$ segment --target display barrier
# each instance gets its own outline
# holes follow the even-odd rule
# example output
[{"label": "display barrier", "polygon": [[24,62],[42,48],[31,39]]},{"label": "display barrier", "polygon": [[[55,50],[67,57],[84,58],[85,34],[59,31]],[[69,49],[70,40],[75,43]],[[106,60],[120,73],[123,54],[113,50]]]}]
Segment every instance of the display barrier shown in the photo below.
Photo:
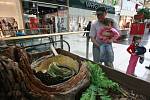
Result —
[{"label": "display barrier", "polygon": [[[136,92],[140,94],[144,94],[143,95],[148,97],[149,99],[150,97],[150,93],[149,95],[150,91],[149,93],[150,85],[150,83],[146,81],[140,79],[126,74],[116,70],[110,68],[105,66],[101,65],[102,70],[106,73],[109,78],[117,82],[121,85]],[[88,60],[86,59],[81,57],[74,54],[68,52],[61,49],[57,49],[57,52],[60,54],[62,54],[70,57],[77,60]],[[93,63],[95,63],[94,61]]]},{"label": "display barrier", "polygon": [[[124,87],[132,90],[137,93],[141,94],[145,96],[147,96],[147,98],[150,98],[149,92],[150,84],[150,83],[141,79],[128,75],[117,70],[115,70],[111,68],[101,65],[102,70],[105,72],[108,77],[114,81],[118,82],[120,85]],[[63,55],[68,56],[76,60],[82,61],[86,60],[89,61],[89,60],[76,55],[68,52],[61,49],[57,49],[57,51],[58,53]],[[32,54],[32,58],[35,58],[47,55],[50,53],[48,52],[41,52],[43,53]],[[94,63],[96,62],[90,61]]]},{"label": "display barrier", "polygon": [[[59,42],[60,42],[61,49],[65,48],[64,47],[64,43],[63,45],[64,42],[67,46],[68,47],[68,51],[70,51],[70,46],[68,42],[63,39],[63,36],[66,35],[81,34],[85,33],[86,32],[90,32],[88,31],[80,31],[76,32],[66,32],[60,33],[46,34],[32,35],[23,36],[13,37],[7,37],[2,39],[7,42],[8,46],[9,44],[14,45],[16,45],[18,42],[22,48],[35,47],[39,46],[40,45],[52,44],[51,43],[53,44]],[[33,42],[34,39],[41,39],[41,42],[43,38],[48,38],[49,40],[49,42],[45,43],[41,43],[34,45]],[[32,45],[26,46],[22,44],[25,42],[26,42],[26,40],[30,40],[31,44]],[[54,40],[53,36],[54,37],[56,36],[60,36],[60,39],[58,40]],[[87,48],[88,48],[88,44],[87,43]],[[86,52],[88,52],[88,49],[87,50]],[[85,53],[87,54],[89,53]]]},{"label": "display barrier", "polygon": [[89,32],[87,31],[79,31],[75,32],[68,32],[58,33],[46,34],[32,35],[23,36],[17,37],[9,37],[3,38],[3,40],[8,41],[15,40],[13,41],[17,40],[26,39],[41,38],[53,36],[58,36],[72,34],[80,34],[85,32]]}]

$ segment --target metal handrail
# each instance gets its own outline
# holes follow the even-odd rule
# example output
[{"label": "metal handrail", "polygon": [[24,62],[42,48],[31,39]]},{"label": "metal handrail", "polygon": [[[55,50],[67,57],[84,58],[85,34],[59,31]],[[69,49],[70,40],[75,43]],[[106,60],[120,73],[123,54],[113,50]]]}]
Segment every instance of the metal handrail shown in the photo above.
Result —
[{"label": "metal handrail", "polygon": [[38,38],[42,38],[46,37],[55,36],[67,35],[72,34],[79,34],[87,32],[90,32],[88,31],[79,31],[75,32],[68,32],[58,33],[46,34],[32,35],[21,36],[13,37],[7,37],[2,39],[6,41],[15,40],[28,39]]},{"label": "metal handrail", "polygon": [[[63,35],[67,35],[78,34],[89,32],[90,31],[79,31],[75,32],[69,32],[57,33],[47,34],[33,35],[22,36],[14,37],[7,37],[2,39],[7,42],[9,41],[13,41],[15,44],[16,45],[18,41],[23,40],[31,40],[41,38],[42,39],[43,38],[47,38],[48,37],[50,42],[46,43],[41,43],[36,45],[24,46],[20,44],[22,47],[23,48],[33,47],[46,44],[50,43],[48,44],[52,43],[55,44],[53,43],[60,42],[61,44],[61,49],[63,49],[63,42],[67,44],[68,48],[68,51],[70,51],[70,44],[66,41],[63,39]],[[51,40],[51,36],[52,38],[54,36],[60,36],[60,40],[54,41],[55,40]]]},{"label": "metal handrail", "polygon": [[42,30],[46,29],[44,30],[50,29],[52,28],[37,28],[35,29],[10,29],[12,30],[8,29],[0,29],[0,31],[12,31],[25,30]]},{"label": "metal handrail", "polygon": [[[35,48],[33,47],[44,45],[53,43],[51,44],[55,43],[60,42],[62,41],[61,40],[50,42],[39,44],[27,46],[21,47],[24,49],[26,49],[31,47]],[[67,41],[63,40],[63,42],[67,44],[68,48],[69,53],[70,51],[70,45]]]}]

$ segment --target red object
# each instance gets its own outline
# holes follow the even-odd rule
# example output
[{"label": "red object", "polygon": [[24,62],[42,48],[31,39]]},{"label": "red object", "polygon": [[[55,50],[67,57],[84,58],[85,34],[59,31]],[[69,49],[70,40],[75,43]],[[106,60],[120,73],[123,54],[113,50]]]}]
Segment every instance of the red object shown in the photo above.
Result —
[{"label": "red object", "polygon": [[39,29],[38,28],[38,18],[31,17],[30,20],[30,29],[35,30]]},{"label": "red object", "polygon": [[133,54],[131,53],[135,53],[135,46],[136,45],[132,44],[127,48],[128,53]]},{"label": "red object", "polygon": [[138,20],[143,19],[144,19],[144,14],[136,14],[138,15],[134,15],[134,19],[138,19],[136,20],[140,19]]},{"label": "red object", "polygon": [[131,26],[130,34],[133,35],[143,35],[145,30],[145,24],[143,23],[132,23]]}]

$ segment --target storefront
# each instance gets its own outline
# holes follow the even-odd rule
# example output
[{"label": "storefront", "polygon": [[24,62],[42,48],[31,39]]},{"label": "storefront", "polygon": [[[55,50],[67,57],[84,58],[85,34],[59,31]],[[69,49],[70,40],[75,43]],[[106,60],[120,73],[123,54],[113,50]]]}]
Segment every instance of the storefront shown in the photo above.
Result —
[{"label": "storefront", "polygon": [[1,35],[0,36],[15,36],[16,31],[17,29],[21,29],[24,28],[23,23],[21,3],[20,0],[0,0],[0,27],[1,25],[0,30]]},{"label": "storefront", "polygon": [[136,7],[137,3],[136,2],[132,2],[135,0],[132,1],[132,0],[131,1],[127,0],[122,0],[122,4],[120,12],[120,18],[119,25],[121,29],[123,29],[130,28],[131,24],[133,21],[133,17],[136,13]]},{"label": "storefront", "polygon": [[130,16],[121,15],[120,18],[119,25],[121,29],[122,29],[130,28],[131,26],[132,21],[133,23],[133,18],[134,17]]},{"label": "storefront", "polygon": [[23,4],[24,18],[25,26],[27,34],[45,34],[49,33],[64,32],[68,30],[67,27],[67,12],[68,14],[67,0],[51,0],[53,1],[47,0],[42,0],[30,1],[26,1],[24,0],[22,4]]},{"label": "storefront", "polygon": [[98,7],[103,6],[107,8],[108,12],[108,16],[110,17],[114,16],[112,17],[115,17],[115,8],[111,6],[103,4],[100,3],[95,1],[96,2],[89,0],[69,0],[69,31],[77,31],[84,30],[84,29],[88,23],[89,21],[96,20],[95,11]]}]

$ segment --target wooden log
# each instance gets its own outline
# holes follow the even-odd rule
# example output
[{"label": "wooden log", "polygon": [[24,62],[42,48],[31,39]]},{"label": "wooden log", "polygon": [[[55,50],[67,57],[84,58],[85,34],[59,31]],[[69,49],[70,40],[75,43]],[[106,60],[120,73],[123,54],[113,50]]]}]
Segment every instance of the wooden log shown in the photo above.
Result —
[{"label": "wooden log", "polygon": [[[8,98],[12,96],[15,99],[19,99],[23,98],[25,99],[32,98],[36,98],[36,100],[54,100],[52,99],[58,100],[62,100],[63,98],[61,97],[65,97],[66,99],[67,100],[71,100],[69,99],[75,100],[75,96],[77,95],[79,91],[83,91],[81,90],[89,85],[89,78],[88,71],[86,67],[87,66],[80,66],[80,68],[79,73],[68,80],[60,84],[52,85],[53,86],[48,86],[44,84],[38,79],[35,76],[31,68],[31,67],[28,55],[26,52],[18,47],[11,47],[4,51],[3,54],[4,55],[8,57],[4,57],[2,56],[0,57],[1,61],[0,62],[0,66],[2,66],[0,70],[0,77],[5,80],[0,80],[0,84],[2,84],[4,85],[3,89],[6,90],[4,94],[0,91],[0,94],[3,94],[2,98],[3,97],[7,97],[8,96]],[[3,83],[7,82],[7,84],[5,84]],[[6,94],[9,94],[9,97],[8,95]]]}]

